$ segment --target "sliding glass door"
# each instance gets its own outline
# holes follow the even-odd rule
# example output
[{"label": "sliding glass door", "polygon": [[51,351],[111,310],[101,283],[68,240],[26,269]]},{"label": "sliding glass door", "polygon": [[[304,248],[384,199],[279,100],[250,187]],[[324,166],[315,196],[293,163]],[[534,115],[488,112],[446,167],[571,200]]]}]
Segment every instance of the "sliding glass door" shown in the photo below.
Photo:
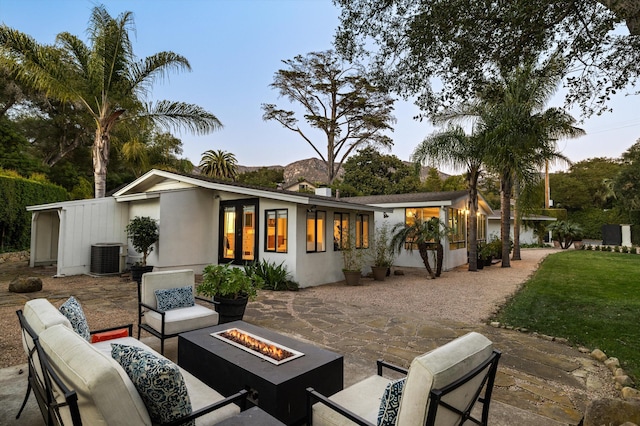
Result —
[{"label": "sliding glass door", "polygon": [[258,199],[250,199],[248,200],[241,200],[225,201],[221,202],[220,211],[220,233],[221,237],[220,242],[221,246],[219,251],[220,255],[220,263],[231,263],[242,264],[251,262],[257,259],[258,213]]}]

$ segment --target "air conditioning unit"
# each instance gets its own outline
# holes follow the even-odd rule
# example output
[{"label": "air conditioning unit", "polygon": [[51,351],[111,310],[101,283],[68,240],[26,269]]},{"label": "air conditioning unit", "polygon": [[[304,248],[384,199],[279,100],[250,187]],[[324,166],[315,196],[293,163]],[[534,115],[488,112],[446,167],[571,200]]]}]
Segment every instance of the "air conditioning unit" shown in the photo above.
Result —
[{"label": "air conditioning unit", "polygon": [[99,243],[91,245],[91,257],[90,272],[98,275],[117,274],[122,272],[121,267],[121,256],[122,244],[118,243]]}]

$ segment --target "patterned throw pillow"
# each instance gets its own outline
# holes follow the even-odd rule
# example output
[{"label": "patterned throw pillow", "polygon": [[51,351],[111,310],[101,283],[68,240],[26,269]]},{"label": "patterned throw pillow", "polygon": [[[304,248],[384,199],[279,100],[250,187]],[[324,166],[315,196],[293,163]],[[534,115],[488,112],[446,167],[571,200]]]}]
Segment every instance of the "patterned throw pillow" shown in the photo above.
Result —
[{"label": "patterned throw pillow", "polygon": [[403,389],[406,379],[406,377],[392,382],[387,385],[383,394],[378,414],[377,423],[378,426],[393,426],[395,425]]},{"label": "patterned throw pillow", "polygon": [[[153,423],[164,423],[178,419],[192,412],[192,407],[184,379],[176,364],[139,347],[116,344],[111,344],[111,355],[123,368],[132,381],[136,389],[140,395],[147,409]],[[186,425],[196,425],[193,421]]]},{"label": "patterned throw pillow", "polygon": [[159,289],[154,291],[157,303],[157,308],[162,311],[165,311],[178,308],[194,306],[193,286],[186,286],[184,287],[165,289]]},{"label": "patterned throw pillow", "polygon": [[85,315],[79,302],[72,296],[60,306],[59,310],[70,322],[74,331],[86,340],[90,342],[91,338],[88,324]]}]

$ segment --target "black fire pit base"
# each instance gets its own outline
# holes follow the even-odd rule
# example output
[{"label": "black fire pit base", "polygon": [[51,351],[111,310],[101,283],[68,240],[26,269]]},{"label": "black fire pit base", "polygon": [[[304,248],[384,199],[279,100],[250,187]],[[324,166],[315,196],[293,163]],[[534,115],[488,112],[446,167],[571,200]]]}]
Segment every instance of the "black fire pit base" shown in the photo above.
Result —
[{"label": "black fire pit base", "polygon": [[[288,425],[303,424],[306,420],[306,387],[312,387],[324,395],[331,395],[343,389],[343,356],[251,324],[240,321],[233,322],[180,334],[178,344],[178,364],[183,368],[223,395],[228,396],[242,389],[249,390],[253,400],[260,408]],[[289,347],[305,355],[280,365],[275,365],[243,350],[211,336],[211,334],[230,328],[237,328]]]}]

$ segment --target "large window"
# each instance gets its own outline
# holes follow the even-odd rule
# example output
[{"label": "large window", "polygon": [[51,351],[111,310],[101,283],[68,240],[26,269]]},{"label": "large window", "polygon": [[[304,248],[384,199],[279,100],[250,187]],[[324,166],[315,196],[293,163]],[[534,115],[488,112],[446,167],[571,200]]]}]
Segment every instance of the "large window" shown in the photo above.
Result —
[{"label": "large window", "polygon": [[334,251],[342,250],[346,245],[348,240],[349,226],[349,213],[334,213],[333,240],[334,238]]},{"label": "large window", "polygon": [[356,248],[369,248],[369,214],[356,214]]},{"label": "large window", "polygon": [[278,210],[265,210],[266,222],[266,241],[265,251],[272,252],[286,253],[288,244],[288,210],[284,209]]},{"label": "large window", "polygon": [[466,215],[464,210],[449,208],[449,214],[448,225],[451,231],[449,238],[450,244],[450,249],[453,250],[462,248],[466,247]]},{"label": "large window", "polygon": [[326,251],[325,234],[326,212],[322,211],[307,211],[307,229],[306,234],[307,248],[307,252],[322,252]]},{"label": "large window", "polygon": [[[422,208],[405,208],[405,225],[411,226],[415,224],[416,220],[423,221],[427,221],[433,218],[439,218],[440,210],[438,207],[426,207]],[[408,236],[405,242],[405,250],[418,250],[417,244],[413,243],[414,239],[410,236]],[[435,244],[435,240],[433,243]]]}]

